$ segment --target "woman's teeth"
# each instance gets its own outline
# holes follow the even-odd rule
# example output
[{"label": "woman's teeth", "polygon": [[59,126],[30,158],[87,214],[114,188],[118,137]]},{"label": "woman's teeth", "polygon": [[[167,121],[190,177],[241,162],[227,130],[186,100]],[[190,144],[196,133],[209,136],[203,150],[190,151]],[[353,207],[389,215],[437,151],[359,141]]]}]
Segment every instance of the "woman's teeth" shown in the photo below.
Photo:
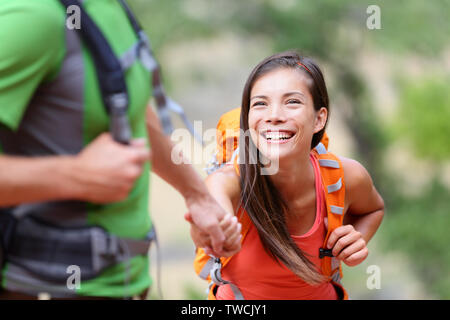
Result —
[{"label": "woman's teeth", "polygon": [[272,141],[281,140],[285,140],[290,139],[293,135],[294,134],[283,132],[268,132],[265,134],[265,138],[268,140],[274,140]]}]

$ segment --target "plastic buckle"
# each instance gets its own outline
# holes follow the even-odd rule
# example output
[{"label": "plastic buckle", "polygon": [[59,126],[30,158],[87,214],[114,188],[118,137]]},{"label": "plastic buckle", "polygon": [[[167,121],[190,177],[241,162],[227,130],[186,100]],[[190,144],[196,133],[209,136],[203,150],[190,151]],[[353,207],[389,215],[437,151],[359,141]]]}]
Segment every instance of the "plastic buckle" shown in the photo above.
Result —
[{"label": "plastic buckle", "polygon": [[321,259],[325,257],[325,256],[329,257],[333,257],[332,250],[333,249],[329,249],[319,248],[319,258]]},{"label": "plastic buckle", "polygon": [[218,285],[220,285],[224,283],[224,282],[221,276],[221,270],[222,266],[221,262],[219,258],[215,258],[215,261],[212,269],[211,270],[210,274],[212,282],[213,282]]},{"label": "plastic buckle", "polygon": [[121,113],[126,112],[128,105],[128,97],[126,93],[115,93],[117,94],[113,94],[108,97],[108,101],[109,107],[111,112],[116,112]]}]

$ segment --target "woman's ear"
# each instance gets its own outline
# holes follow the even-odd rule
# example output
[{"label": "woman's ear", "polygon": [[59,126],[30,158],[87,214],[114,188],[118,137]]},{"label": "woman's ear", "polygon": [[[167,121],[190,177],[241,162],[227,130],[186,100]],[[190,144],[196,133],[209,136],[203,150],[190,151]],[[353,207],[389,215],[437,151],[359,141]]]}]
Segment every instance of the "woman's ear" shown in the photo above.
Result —
[{"label": "woman's ear", "polygon": [[318,112],[317,110],[316,114],[314,126],[314,133],[316,133],[320,131],[324,128],[327,121],[328,114],[328,110],[324,107],[322,107]]}]

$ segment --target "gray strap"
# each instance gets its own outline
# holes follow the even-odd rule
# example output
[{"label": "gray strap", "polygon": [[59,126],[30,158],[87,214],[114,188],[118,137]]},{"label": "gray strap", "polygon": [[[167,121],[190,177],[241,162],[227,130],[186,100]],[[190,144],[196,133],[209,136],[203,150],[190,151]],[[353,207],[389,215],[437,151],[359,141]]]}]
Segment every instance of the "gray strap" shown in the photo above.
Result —
[{"label": "gray strap", "polygon": [[211,257],[204,266],[199,274],[199,277],[205,280],[206,280],[211,271],[212,267],[213,268],[215,260],[215,258]]},{"label": "gray strap", "polygon": [[120,240],[126,243],[129,250],[129,252],[131,256],[141,255],[145,255],[147,254],[150,247],[150,242],[131,239],[122,239]]},{"label": "gray strap", "polygon": [[330,208],[332,213],[342,215],[343,213],[344,208],[343,207],[335,206],[331,205]]},{"label": "gray strap", "polygon": [[[340,263],[340,260],[335,257],[332,257],[331,260],[331,269],[333,270],[339,267]],[[338,274],[340,273],[338,272],[337,272]]]},{"label": "gray strap", "polygon": [[140,41],[138,41],[124,53],[120,59],[121,66],[123,71],[127,71],[135,62],[138,58],[138,50],[140,46]]},{"label": "gray strap", "polygon": [[315,148],[319,155],[324,154],[328,153],[327,152],[327,151],[324,145],[320,142],[319,143]]},{"label": "gray strap", "polygon": [[120,62],[123,70],[126,71],[138,60],[139,60],[147,71],[152,72],[158,68],[157,63],[150,50],[150,44],[148,39],[144,32],[140,32],[138,35],[140,39],[136,42],[124,53],[120,59]]},{"label": "gray strap", "polygon": [[210,275],[213,283],[214,282],[217,286],[224,285],[230,285],[231,288],[236,300],[245,300],[245,299],[242,293],[236,285],[229,281],[223,279],[221,275],[221,269],[222,265],[219,258],[215,258],[214,264],[212,269],[211,270]]},{"label": "gray strap", "polygon": [[235,300],[245,300],[245,299],[242,294],[238,287],[232,283],[227,281],[226,285],[227,284],[230,285],[230,286],[235,297]]},{"label": "gray strap", "polygon": [[333,281],[339,283],[341,282],[341,278],[339,270],[338,270],[333,274],[332,279]]},{"label": "gray strap", "polygon": [[[22,292],[29,295],[37,296],[39,293],[44,292],[49,293],[52,297],[59,298],[72,298],[77,297],[76,291],[68,288],[66,283],[60,284],[55,284],[54,282],[43,279],[29,272],[25,269],[11,262],[9,262],[4,274],[5,276],[5,288],[12,291]],[[66,279],[70,275],[66,273]]]},{"label": "gray strap", "polygon": [[157,104],[159,117],[165,134],[168,135],[173,132],[173,128],[169,112],[170,111],[177,113],[181,118],[184,124],[197,141],[198,141],[204,145],[204,142],[202,138],[194,129],[181,106],[166,95],[163,88],[160,69],[158,64],[152,53],[150,42],[144,32],[139,32],[140,44],[138,51],[139,58],[146,69],[152,73],[152,78],[153,94]]},{"label": "gray strap", "polygon": [[329,194],[330,193],[340,190],[338,189],[341,189],[342,185],[342,178],[338,178],[340,179],[334,184],[327,186],[327,190]]},{"label": "gray strap", "polygon": [[152,72],[158,69],[158,65],[152,53],[151,48],[150,42],[148,38],[145,33],[142,31],[138,34],[140,41],[141,39],[141,46],[140,46],[138,54],[139,54],[139,58],[143,65],[148,71]]},{"label": "gray strap", "polygon": [[337,168],[341,167],[339,165],[339,162],[335,160],[321,159],[319,159],[319,165],[322,167],[326,167]]},{"label": "gray strap", "polygon": [[157,244],[157,238],[155,229],[152,226],[152,228],[144,240],[140,240],[125,238],[120,239],[126,243],[129,250],[129,252],[131,256],[142,255],[147,255],[151,244],[154,240]]},{"label": "gray strap", "polygon": [[234,166],[234,162],[235,158],[239,155],[239,147],[237,147],[234,151],[230,160],[228,163],[229,164],[233,164]]},{"label": "gray strap", "polygon": [[[157,237],[151,235],[155,234],[153,228],[145,240],[140,240],[125,238],[121,238],[111,235],[106,236],[104,231],[99,228],[91,228],[91,249],[92,247],[91,256],[93,269],[97,272],[99,272],[112,263],[116,263],[126,261],[138,255],[147,255],[152,241]],[[114,262],[110,260],[114,258]]]},{"label": "gray strap", "polygon": [[211,157],[211,158],[206,165],[206,166],[204,169],[208,175],[209,175],[226,165],[226,163],[219,164],[218,160],[217,159],[217,150]]},{"label": "gray strap", "polygon": [[196,132],[193,126],[189,120],[188,119],[182,107],[176,102],[169,97],[167,97],[167,108],[172,111],[178,114],[182,120],[184,124],[189,131],[194,137],[197,141],[201,142],[202,145],[205,145],[203,140],[201,136]]}]

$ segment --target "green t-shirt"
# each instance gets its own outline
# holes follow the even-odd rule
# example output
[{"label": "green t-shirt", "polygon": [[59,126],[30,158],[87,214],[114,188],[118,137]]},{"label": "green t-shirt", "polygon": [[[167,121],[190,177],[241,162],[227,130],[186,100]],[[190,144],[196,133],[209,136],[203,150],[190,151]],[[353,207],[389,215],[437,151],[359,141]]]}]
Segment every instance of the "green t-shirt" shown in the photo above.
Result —
[{"label": "green t-shirt", "polygon": [[[74,65],[77,54],[68,55],[66,20],[66,9],[56,0],[0,0],[0,122],[4,135],[0,135],[0,152],[35,156],[67,153],[73,153],[87,145],[102,132],[108,131],[109,119],[102,102],[94,66],[89,50],[81,43],[78,56],[81,65]],[[100,225],[117,236],[140,239],[152,228],[149,213],[149,181],[150,165],[148,164],[126,200],[108,205],[96,205],[87,203],[83,206],[85,223],[89,225]],[[124,263],[111,267],[95,279],[82,282],[76,293],[82,295],[119,297],[138,294],[151,285],[148,257],[139,256],[132,259],[127,272]],[[118,0],[85,0],[83,6],[103,32],[116,54],[119,58],[138,40]],[[128,113],[134,137],[147,138],[145,111],[151,93],[149,72],[137,61],[126,73],[126,78],[130,102]],[[8,282],[19,290],[26,285],[8,275],[9,263],[3,270],[4,277],[2,285],[8,287]],[[129,275],[128,286],[124,284]],[[81,94],[74,94],[78,89]],[[77,104],[76,99],[82,100]]]}]

